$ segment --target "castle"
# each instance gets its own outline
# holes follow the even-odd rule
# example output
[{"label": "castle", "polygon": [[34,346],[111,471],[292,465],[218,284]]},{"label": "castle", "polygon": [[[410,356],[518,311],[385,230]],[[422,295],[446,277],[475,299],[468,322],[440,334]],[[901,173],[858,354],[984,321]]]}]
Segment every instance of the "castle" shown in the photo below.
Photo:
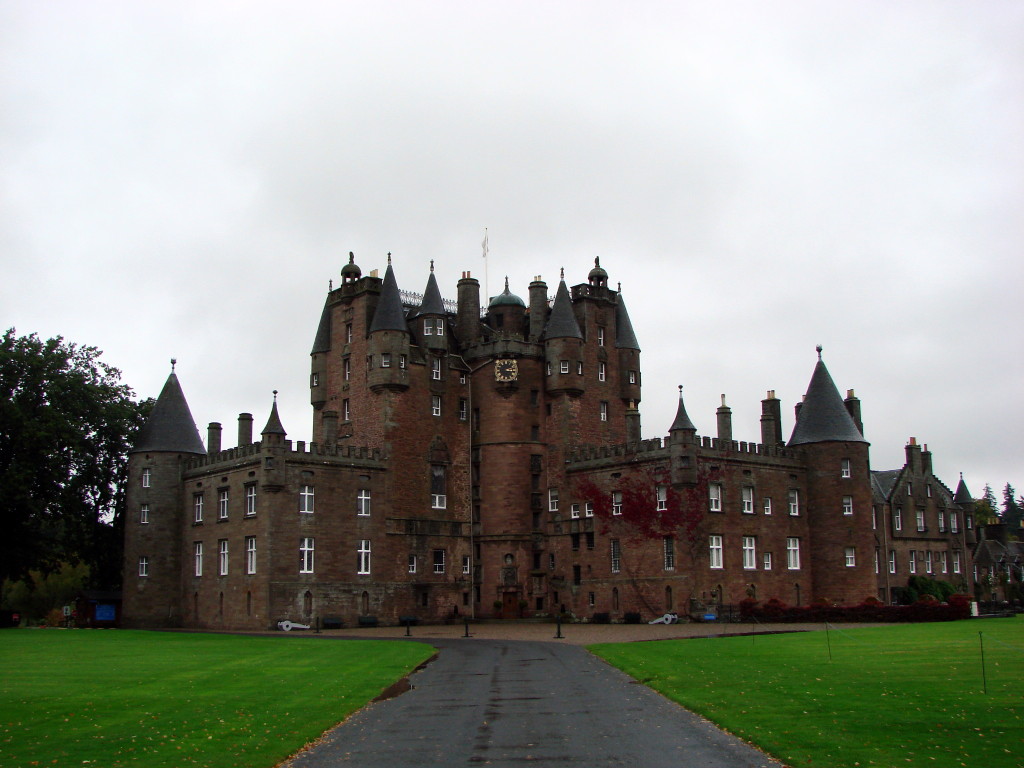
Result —
[{"label": "castle", "polygon": [[762,403],[760,442],[736,441],[725,399],[716,414],[717,436],[699,435],[680,397],[676,417],[664,439],[640,439],[641,351],[623,299],[597,260],[585,283],[569,287],[562,277],[552,301],[540,276],[530,283],[526,302],[506,289],[482,306],[479,282],[466,272],[458,282],[456,303],[443,300],[431,267],[422,295],[401,292],[390,259],[383,277],[363,274],[351,255],[325,302],[311,351],[312,441],[288,441],[275,401],[255,443],[252,414],[239,415],[237,445],[224,448],[220,423],[210,423],[204,447],[173,369],[129,458],[123,606],[124,625],[267,629],[281,620],[325,625],[377,620],[550,616],[560,613],[604,620],[706,611],[750,597],[801,605],[820,599],[852,605],[874,595],[888,602],[911,573],[966,581],[974,535],[966,487],[954,494],[931,473],[931,454],[912,439],[900,470],[871,472],[858,398],[840,395],[819,354],[789,440],[783,439],[781,402],[770,390]]}]

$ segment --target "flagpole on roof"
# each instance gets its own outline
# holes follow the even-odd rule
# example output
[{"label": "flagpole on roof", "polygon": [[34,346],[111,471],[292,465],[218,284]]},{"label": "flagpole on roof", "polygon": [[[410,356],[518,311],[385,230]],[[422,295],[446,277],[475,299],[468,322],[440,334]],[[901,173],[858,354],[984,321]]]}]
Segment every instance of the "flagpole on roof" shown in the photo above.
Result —
[{"label": "flagpole on roof", "polygon": [[489,292],[488,267],[487,257],[489,249],[488,234],[487,226],[485,230],[484,238],[482,242],[482,246],[485,272],[485,302],[489,303],[490,299]]}]

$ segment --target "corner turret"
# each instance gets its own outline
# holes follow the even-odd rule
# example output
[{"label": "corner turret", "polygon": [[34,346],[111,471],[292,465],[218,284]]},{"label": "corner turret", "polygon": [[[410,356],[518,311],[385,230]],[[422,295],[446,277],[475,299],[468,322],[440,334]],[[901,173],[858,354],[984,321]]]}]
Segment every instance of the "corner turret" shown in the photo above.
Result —
[{"label": "corner turret", "polygon": [[583,335],[574,314],[571,300],[564,278],[564,269],[544,333],[546,371],[548,375],[547,391],[552,394],[564,392],[577,397],[584,391],[583,360]]},{"label": "corner turret", "polygon": [[400,294],[389,254],[388,263],[379,298],[369,330],[368,359],[369,374],[368,378],[370,389],[375,392],[385,389],[403,391],[409,388],[408,364],[410,349],[410,339]]}]

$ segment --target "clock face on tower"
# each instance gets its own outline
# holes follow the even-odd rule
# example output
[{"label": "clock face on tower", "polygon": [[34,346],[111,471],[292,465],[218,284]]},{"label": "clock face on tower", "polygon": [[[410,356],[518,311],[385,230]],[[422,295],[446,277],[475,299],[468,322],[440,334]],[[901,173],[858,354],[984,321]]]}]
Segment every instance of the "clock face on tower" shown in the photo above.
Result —
[{"label": "clock face on tower", "polygon": [[495,380],[499,382],[511,382],[516,380],[518,376],[518,365],[516,360],[512,359],[499,359],[495,361],[494,369],[495,375]]}]

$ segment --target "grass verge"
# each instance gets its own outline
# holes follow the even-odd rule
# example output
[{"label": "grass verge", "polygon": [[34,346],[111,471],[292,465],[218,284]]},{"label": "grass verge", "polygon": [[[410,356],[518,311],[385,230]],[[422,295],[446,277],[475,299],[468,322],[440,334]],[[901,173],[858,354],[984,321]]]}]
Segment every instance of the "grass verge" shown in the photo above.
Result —
[{"label": "grass verge", "polygon": [[[826,632],[591,646],[590,650],[640,681],[793,766],[848,768],[855,766],[904,766],[1018,768],[1024,763],[1024,622],[1019,617],[873,628],[844,625]],[[983,641],[988,692],[984,694],[981,657]]]},{"label": "grass verge", "polygon": [[433,649],[421,643],[117,631],[12,630],[0,633],[0,764],[15,766],[225,766],[273,766],[378,695],[381,691],[431,656]]}]

